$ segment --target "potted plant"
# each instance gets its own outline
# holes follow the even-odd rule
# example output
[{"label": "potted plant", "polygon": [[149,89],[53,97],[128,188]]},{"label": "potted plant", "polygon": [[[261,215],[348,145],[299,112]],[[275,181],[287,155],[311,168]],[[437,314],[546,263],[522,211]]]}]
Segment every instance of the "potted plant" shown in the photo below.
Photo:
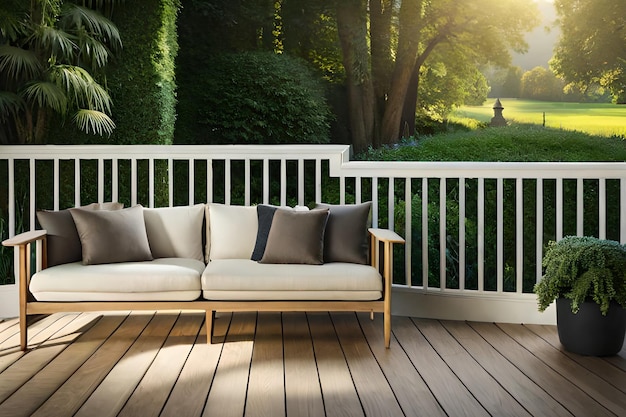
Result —
[{"label": "potted plant", "polygon": [[584,355],[607,356],[617,354],[622,348],[626,331],[626,247],[617,242],[590,237],[568,236],[557,242],[550,242],[543,258],[544,275],[541,281],[535,285],[534,290],[538,298],[539,311],[544,311],[555,299],[557,303],[557,327],[561,343],[568,351]]}]

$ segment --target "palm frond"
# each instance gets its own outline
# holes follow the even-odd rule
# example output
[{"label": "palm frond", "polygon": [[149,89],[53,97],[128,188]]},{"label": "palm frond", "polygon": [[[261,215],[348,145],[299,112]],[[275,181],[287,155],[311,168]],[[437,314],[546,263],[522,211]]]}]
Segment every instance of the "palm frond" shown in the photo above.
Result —
[{"label": "palm frond", "polygon": [[12,92],[4,91],[0,91],[0,120],[4,121],[7,117],[11,117],[16,115],[23,106],[23,100],[16,94]]},{"label": "palm frond", "polygon": [[36,77],[42,70],[41,64],[33,51],[28,50],[6,44],[4,45],[0,45],[0,72],[7,74],[10,78],[17,80]]},{"label": "palm frond", "polygon": [[92,68],[100,68],[105,66],[108,60],[109,54],[109,50],[103,43],[98,40],[91,37],[81,37],[80,40],[81,48],[81,52],[85,55],[89,62]]},{"label": "palm frond", "polygon": [[18,0],[3,0],[0,4],[0,37],[14,41],[23,33],[25,27],[23,19],[26,13],[25,2],[21,2]]},{"label": "palm frond", "polygon": [[99,84],[94,81],[89,84],[84,92],[85,93],[86,105],[90,108],[105,112],[110,113],[111,109],[111,100],[110,96],[106,90]]},{"label": "palm frond", "polygon": [[29,85],[24,91],[24,95],[28,102],[35,103],[40,107],[47,107],[63,115],[67,110],[67,98],[65,92],[57,85],[53,83],[45,81],[38,81]]},{"label": "palm frond", "polygon": [[81,130],[89,134],[97,134],[101,136],[105,134],[110,135],[115,128],[115,124],[111,118],[106,114],[96,110],[80,109],[74,117],[74,121]]},{"label": "palm frond", "polygon": [[57,28],[49,26],[40,26],[37,32],[38,44],[44,48],[52,52],[53,55],[60,56],[67,60],[71,60],[75,50],[77,47],[76,43],[72,40],[73,36]]},{"label": "palm frond", "polygon": [[85,90],[89,87],[87,86],[94,81],[90,74],[84,69],[80,67],[71,65],[53,65],[48,71],[48,76],[50,81],[56,84],[67,92],[69,96],[73,96],[76,103],[80,103],[80,98]]},{"label": "palm frond", "polygon": [[96,37],[109,44],[114,51],[122,47],[120,34],[116,26],[108,19],[97,12],[84,7],[68,4],[64,11],[62,21],[62,27],[65,27],[69,32],[70,28],[77,29],[84,28],[89,35]]}]

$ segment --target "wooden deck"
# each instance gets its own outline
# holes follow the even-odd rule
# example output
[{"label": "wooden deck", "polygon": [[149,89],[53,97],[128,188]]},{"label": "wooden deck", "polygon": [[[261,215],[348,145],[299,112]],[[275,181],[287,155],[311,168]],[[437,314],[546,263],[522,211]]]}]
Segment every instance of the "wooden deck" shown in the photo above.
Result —
[{"label": "wooden deck", "polygon": [[395,317],[391,349],[384,349],[381,316],[372,322],[367,314],[341,313],[254,313],[220,314],[216,321],[215,344],[207,345],[203,326],[204,314],[200,312],[120,312],[110,313],[54,314],[31,325],[29,353],[19,352],[17,320],[0,321],[0,416],[247,416],[508,416],[626,416],[626,350],[611,358],[582,357],[561,351],[555,327],[547,326],[453,322]]}]

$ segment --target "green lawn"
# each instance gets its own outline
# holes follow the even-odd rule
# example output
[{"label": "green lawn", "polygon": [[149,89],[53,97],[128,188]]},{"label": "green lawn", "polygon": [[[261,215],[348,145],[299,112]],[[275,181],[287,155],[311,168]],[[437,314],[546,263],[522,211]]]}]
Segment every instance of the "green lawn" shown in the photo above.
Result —
[{"label": "green lawn", "polygon": [[[508,98],[500,99],[504,108],[503,115],[509,122],[528,123],[542,125],[545,111],[545,126],[569,130],[576,130],[598,135],[610,136],[614,135],[626,137],[626,105],[617,105],[606,103],[576,103],[548,102]],[[487,122],[493,117],[493,108],[494,99],[490,99],[482,106],[464,106],[454,111],[450,117],[450,121],[461,121],[467,118]]]}]

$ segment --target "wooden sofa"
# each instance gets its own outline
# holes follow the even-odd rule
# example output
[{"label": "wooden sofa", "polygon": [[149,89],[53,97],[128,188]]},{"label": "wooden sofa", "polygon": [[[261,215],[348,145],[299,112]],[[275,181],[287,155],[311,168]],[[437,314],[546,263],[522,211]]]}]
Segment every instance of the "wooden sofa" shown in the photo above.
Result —
[{"label": "wooden sofa", "polygon": [[[120,211],[72,209],[72,213],[82,245],[82,260],[59,264],[57,259],[51,267],[49,254],[59,253],[59,236],[51,230],[36,230],[23,233],[2,242],[5,246],[16,247],[19,252],[19,295],[20,341],[22,350],[26,350],[29,316],[65,312],[132,310],[201,310],[206,312],[207,340],[211,344],[213,324],[216,312],[259,311],[357,311],[384,314],[384,334],[386,348],[390,345],[391,323],[392,248],[394,243],[405,243],[400,236],[389,230],[369,228],[369,254],[367,264],[324,260],[320,265],[303,264],[282,258],[294,243],[282,237],[277,240],[278,224],[283,224],[283,217],[291,219],[284,225],[288,231],[314,215],[273,207],[276,214],[266,233],[263,257],[257,260],[250,259],[250,249],[258,250],[261,229],[269,227],[258,216],[257,207],[211,205],[147,209],[138,206]],[[114,259],[95,259],[91,239],[97,236],[95,245],[123,253],[134,251],[143,245],[126,236],[117,244],[99,242],[100,237],[113,227],[108,223],[95,234],[90,230],[99,222],[131,215],[124,230],[111,233],[123,233],[137,225],[146,225],[149,251],[145,259]],[[327,239],[334,216],[347,206],[330,206],[317,211],[328,211],[324,225]],[[31,265],[31,246],[35,242],[41,247],[40,265]],[[272,253],[277,254],[280,259],[263,261]],[[341,234],[334,219],[336,237]],[[57,244],[56,252],[51,250],[51,243]],[[327,247],[332,246],[326,238],[323,242]],[[189,245],[189,235],[195,243]],[[333,257],[324,252],[324,258]],[[343,218],[355,217],[350,213]],[[198,241],[202,246],[198,252]]]}]

